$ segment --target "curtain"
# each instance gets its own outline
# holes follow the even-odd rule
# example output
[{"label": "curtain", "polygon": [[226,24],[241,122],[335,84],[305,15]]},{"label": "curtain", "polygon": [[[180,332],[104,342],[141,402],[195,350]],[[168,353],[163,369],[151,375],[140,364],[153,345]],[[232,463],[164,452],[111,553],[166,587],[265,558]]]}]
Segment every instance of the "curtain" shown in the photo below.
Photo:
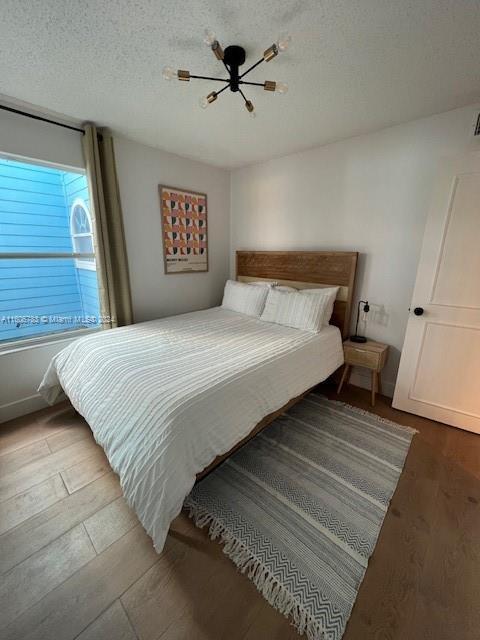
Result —
[{"label": "curtain", "polygon": [[94,228],[94,236],[102,327],[109,328],[131,324],[133,320],[130,285],[122,215],[116,170],[112,134],[106,129],[98,130],[92,123],[84,124],[83,148],[91,201],[91,209]]}]

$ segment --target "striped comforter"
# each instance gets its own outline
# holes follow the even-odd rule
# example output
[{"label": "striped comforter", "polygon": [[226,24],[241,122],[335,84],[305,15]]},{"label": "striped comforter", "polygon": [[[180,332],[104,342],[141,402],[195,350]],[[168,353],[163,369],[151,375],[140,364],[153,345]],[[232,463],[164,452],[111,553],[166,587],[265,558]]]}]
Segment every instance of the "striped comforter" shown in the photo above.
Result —
[{"label": "striped comforter", "polygon": [[170,523],[178,514],[200,471],[246,436],[263,417],[330,375],[343,361],[340,332],[334,327],[328,327],[318,335],[270,323],[219,308],[207,310],[106,331],[76,340],[53,358],[38,391],[52,404],[64,391],[77,411],[86,418],[97,441],[103,448],[114,471],[119,475],[124,495],[151,537],[158,552],[162,550]]}]

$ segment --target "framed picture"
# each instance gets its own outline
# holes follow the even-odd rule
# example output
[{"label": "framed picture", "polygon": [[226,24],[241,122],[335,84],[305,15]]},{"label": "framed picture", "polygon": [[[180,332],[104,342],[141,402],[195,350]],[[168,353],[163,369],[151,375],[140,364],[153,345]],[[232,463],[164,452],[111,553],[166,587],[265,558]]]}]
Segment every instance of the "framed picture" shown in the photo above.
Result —
[{"label": "framed picture", "polygon": [[208,271],[207,208],[207,194],[200,193],[174,187],[159,185],[165,272],[167,274],[181,273],[204,272]]}]

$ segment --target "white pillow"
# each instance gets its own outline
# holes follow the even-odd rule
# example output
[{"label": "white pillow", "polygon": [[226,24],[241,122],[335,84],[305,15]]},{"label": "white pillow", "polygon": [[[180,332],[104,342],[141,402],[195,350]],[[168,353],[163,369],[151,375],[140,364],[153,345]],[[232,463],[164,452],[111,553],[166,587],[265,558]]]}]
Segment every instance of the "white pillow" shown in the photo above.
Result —
[{"label": "white pillow", "polygon": [[279,291],[274,288],[269,290],[264,309],[260,319],[267,322],[275,323],[316,333],[321,331],[326,308],[328,301],[328,295],[310,295],[307,296],[300,292],[285,292]]},{"label": "white pillow", "polygon": [[339,287],[323,287],[325,288],[311,289],[305,289],[300,292],[306,294],[313,295],[327,295],[327,304],[323,320],[322,322],[324,326],[328,326],[330,320],[333,312],[334,306],[335,301],[338,293]]},{"label": "white pillow", "polygon": [[262,314],[267,296],[271,288],[262,286],[251,286],[250,284],[242,283],[236,281],[228,280],[225,286],[222,307],[234,311],[248,315],[258,317]]},{"label": "white pillow", "polygon": [[292,287],[281,285],[275,286],[276,291],[293,292],[298,292],[303,294],[318,295],[328,295],[328,302],[322,323],[324,326],[328,326],[332,315],[335,301],[338,293],[339,287],[327,287],[311,289],[305,289],[299,290]]}]

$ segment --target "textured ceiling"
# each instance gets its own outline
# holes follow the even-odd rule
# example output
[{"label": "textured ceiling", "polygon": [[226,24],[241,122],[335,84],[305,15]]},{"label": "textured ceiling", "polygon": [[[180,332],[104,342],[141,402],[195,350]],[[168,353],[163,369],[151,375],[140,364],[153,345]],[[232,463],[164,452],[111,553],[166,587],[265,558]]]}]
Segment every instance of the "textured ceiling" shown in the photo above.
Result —
[{"label": "textured ceiling", "polygon": [[[256,1],[168,0],[0,0],[0,93],[82,120],[93,120],[138,141],[221,166],[233,167],[255,162],[472,103],[480,99],[480,2],[476,0],[273,0]],[[240,44],[247,49],[247,64],[255,62],[280,33],[288,30],[293,36],[291,49],[251,73],[250,81],[281,80],[289,83],[289,94],[281,96],[251,87],[247,94],[257,106],[257,119],[250,118],[238,96],[227,91],[203,111],[197,101],[217,85],[197,80],[186,83],[162,80],[162,67],[167,64],[199,74],[223,76],[222,67],[201,40],[206,26],[212,27],[223,45]]]}]

